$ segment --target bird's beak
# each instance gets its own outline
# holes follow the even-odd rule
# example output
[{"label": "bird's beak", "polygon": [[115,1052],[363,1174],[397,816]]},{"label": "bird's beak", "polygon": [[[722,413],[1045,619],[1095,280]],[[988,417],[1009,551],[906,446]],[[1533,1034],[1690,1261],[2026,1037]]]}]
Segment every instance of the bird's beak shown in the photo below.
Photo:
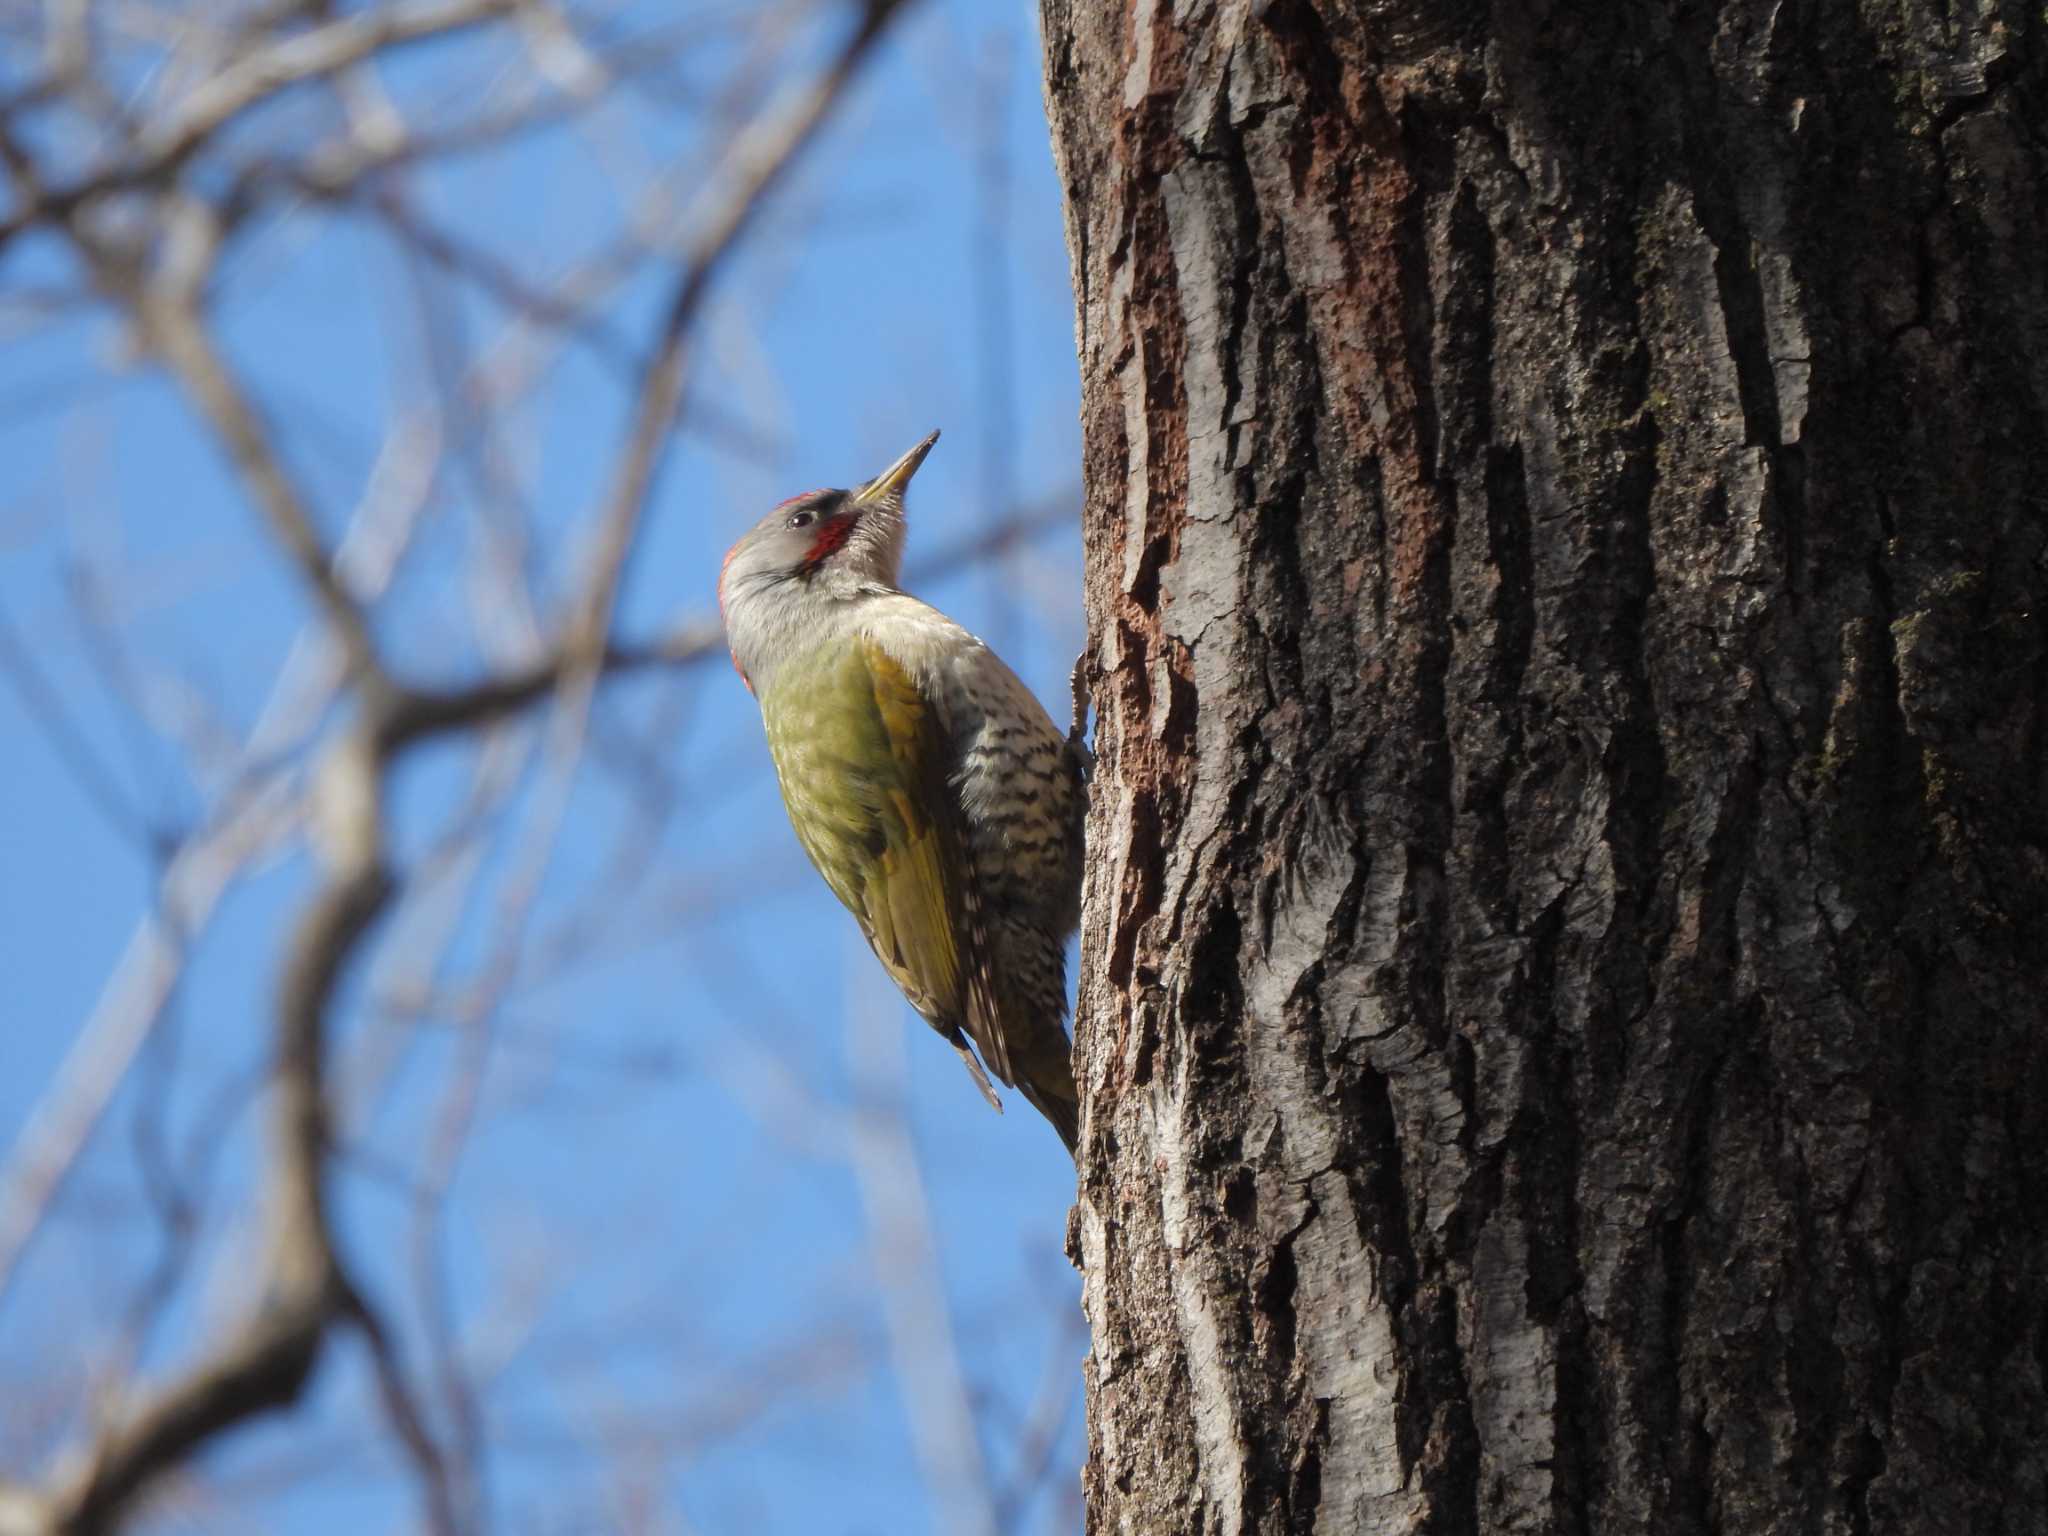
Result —
[{"label": "bird's beak", "polygon": [[939,431],[934,431],[859,490],[853,498],[856,503],[870,505],[900,496],[940,436]]}]

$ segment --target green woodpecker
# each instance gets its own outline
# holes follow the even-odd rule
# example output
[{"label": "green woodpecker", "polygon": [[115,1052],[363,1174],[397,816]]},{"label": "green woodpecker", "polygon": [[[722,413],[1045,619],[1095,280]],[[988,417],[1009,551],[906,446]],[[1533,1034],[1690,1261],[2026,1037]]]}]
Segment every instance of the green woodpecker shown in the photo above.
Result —
[{"label": "green woodpecker", "polygon": [[1079,759],[1032,693],[980,639],[899,587],[906,487],[939,435],[935,432],[864,486],[799,495],[773,509],[728,551],[720,580],[720,606],[736,669],[757,698],[786,810],[800,844],[912,1005],[956,1049],[992,1106],[1002,1107],[968,1041],[997,1077],[1018,1089],[1054,1126],[1071,1153],[1078,1143],[1078,1103],[1065,1028],[1065,944],[1078,920],[1082,791]]}]

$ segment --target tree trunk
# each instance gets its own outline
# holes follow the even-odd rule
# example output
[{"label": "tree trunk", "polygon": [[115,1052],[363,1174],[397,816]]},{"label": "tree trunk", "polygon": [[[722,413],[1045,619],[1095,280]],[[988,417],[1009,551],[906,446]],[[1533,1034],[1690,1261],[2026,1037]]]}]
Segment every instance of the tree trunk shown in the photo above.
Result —
[{"label": "tree trunk", "polygon": [[1089,618],[1099,716],[1078,1028],[1087,1122],[1072,1251],[1086,1274],[1091,1531],[2032,1533],[2048,1529],[2048,762],[2048,13],[2012,0],[1545,4],[1044,3],[1049,108],[1068,209],[1084,392]]}]

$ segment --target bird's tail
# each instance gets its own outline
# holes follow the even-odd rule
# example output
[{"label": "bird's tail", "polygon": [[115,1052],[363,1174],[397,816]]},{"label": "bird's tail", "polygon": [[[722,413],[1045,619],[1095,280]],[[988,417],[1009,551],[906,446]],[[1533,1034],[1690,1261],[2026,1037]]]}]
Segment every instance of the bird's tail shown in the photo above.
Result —
[{"label": "bird's tail", "polygon": [[1049,1121],[1064,1143],[1069,1153],[1078,1163],[1079,1107],[1076,1099],[1062,1096],[1056,1091],[1049,1091],[1024,1079],[1018,1083],[1019,1092]]}]

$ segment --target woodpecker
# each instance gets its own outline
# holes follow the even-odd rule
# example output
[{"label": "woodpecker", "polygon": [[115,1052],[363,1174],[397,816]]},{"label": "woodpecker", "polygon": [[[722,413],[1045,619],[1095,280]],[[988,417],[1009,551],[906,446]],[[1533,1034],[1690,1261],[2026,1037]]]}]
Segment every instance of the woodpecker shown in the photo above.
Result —
[{"label": "woodpecker", "polygon": [[1078,1140],[1078,1102],[1066,1032],[1065,943],[1077,926],[1081,877],[1082,755],[1008,666],[974,634],[899,588],[907,486],[940,435],[935,431],[873,479],[853,489],[816,490],[778,504],[729,550],[719,583],[720,608],[735,667],[757,700],[787,814],[802,847],[913,1007],[955,1048],[990,1105],[1002,1108],[982,1064],[1036,1106],[1074,1154]]}]

